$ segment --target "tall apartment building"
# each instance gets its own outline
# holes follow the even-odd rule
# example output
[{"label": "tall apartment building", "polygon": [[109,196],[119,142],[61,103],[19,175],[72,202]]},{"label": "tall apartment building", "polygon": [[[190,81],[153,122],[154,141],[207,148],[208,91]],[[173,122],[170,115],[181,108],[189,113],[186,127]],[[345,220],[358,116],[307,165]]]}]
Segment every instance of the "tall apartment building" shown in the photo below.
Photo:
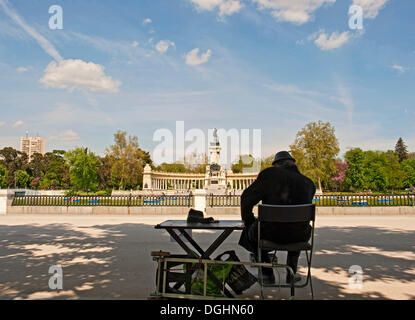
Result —
[{"label": "tall apartment building", "polygon": [[43,155],[46,153],[46,139],[41,137],[31,137],[25,136],[27,137],[22,137],[20,143],[20,151],[26,153],[28,156],[30,162],[31,156],[35,153],[39,153]]}]

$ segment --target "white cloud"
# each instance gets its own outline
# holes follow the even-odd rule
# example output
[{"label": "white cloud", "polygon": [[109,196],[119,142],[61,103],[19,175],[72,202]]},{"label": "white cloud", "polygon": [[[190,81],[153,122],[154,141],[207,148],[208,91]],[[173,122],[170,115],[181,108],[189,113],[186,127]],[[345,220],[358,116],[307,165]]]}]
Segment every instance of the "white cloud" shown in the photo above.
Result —
[{"label": "white cloud", "polygon": [[32,37],[33,37],[44,50],[48,54],[54,59],[59,62],[63,60],[63,59],[53,45],[49,41],[33,28],[26,23],[23,18],[18,15],[13,9],[9,7],[7,1],[3,0],[0,0],[0,6],[3,7],[5,13]]},{"label": "white cloud", "polygon": [[258,4],[259,9],[264,10],[270,10],[272,15],[279,21],[285,21],[300,25],[306,23],[311,19],[313,12],[325,4],[331,4],[336,2],[336,0],[251,0]]},{"label": "white cloud", "polygon": [[389,0],[354,0],[353,3],[354,5],[358,5],[362,7],[365,19],[366,18],[375,19],[379,12],[385,5]]},{"label": "white cloud", "polygon": [[24,125],[24,122],[21,120],[19,120],[15,122],[12,126],[12,128],[18,128]]},{"label": "white cloud", "polygon": [[187,65],[192,66],[197,66],[205,63],[210,59],[212,52],[209,48],[205,53],[202,53],[199,57],[199,48],[195,48],[186,54],[185,59]]},{"label": "white cloud", "polygon": [[347,31],[340,34],[338,32],[334,32],[330,35],[324,32],[320,32],[318,36],[314,41],[314,42],[320,49],[325,50],[332,50],[338,48],[342,46],[349,41],[350,37],[350,35],[348,31]]},{"label": "white cloud", "polygon": [[391,67],[396,70],[401,74],[408,70],[409,68],[404,67],[400,65],[396,65],[396,64]]},{"label": "white cloud", "polygon": [[80,138],[79,134],[72,130],[72,129],[59,133],[58,135],[52,136],[48,139],[64,142],[70,142],[79,141],[80,139]]},{"label": "white cloud", "polygon": [[144,19],[142,23],[143,25],[147,25],[152,23],[152,20],[149,18],[145,18],[147,19]]},{"label": "white cloud", "polygon": [[139,46],[139,42],[135,41],[133,41],[131,45],[133,45],[131,46],[135,48]]},{"label": "white cloud", "polygon": [[[32,37],[33,37],[44,50],[48,54],[55,60],[46,67],[44,76],[39,81],[47,87],[65,89],[72,91],[77,88],[83,88],[90,91],[96,92],[100,91],[105,92],[117,92],[121,82],[105,75],[103,66],[90,62],[88,63],[81,60],[71,60],[73,59],[64,60],[56,49],[49,41],[33,28],[26,23],[13,9],[8,6],[7,0],[0,0],[0,5],[8,16],[13,20]],[[28,71],[20,68],[16,71],[21,72]]]},{"label": "white cloud", "polygon": [[68,59],[69,60],[64,60],[58,63],[53,61],[46,67],[44,76],[39,81],[47,88],[55,88],[68,90],[70,92],[76,89],[84,89],[93,92],[109,92],[113,93],[118,92],[118,89],[121,84],[120,80],[114,80],[105,74],[103,66],[92,62],[87,62],[77,59],[76,60]]},{"label": "white cloud", "polygon": [[195,5],[197,10],[202,11],[212,11],[218,9],[219,11],[219,17],[223,17],[227,15],[231,15],[241,10],[243,6],[240,0],[188,0],[191,2]]},{"label": "white cloud", "polygon": [[0,122],[0,127],[2,127],[6,125],[6,123],[1,121]]},{"label": "white cloud", "polygon": [[19,73],[23,73],[28,71],[29,70],[25,67],[21,66],[22,67],[19,67],[15,70]]},{"label": "white cloud", "polygon": [[162,40],[158,42],[155,47],[156,49],[159,53],[163,54],[168,50],[170,46],[174,47],[175,46],[174,42],[172,42],[168,40]]}]

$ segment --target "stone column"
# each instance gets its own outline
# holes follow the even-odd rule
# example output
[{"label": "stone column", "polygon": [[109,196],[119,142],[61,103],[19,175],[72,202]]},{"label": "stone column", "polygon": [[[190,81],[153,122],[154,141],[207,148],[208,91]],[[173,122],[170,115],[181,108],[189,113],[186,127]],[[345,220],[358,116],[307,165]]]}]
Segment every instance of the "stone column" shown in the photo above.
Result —
[{"label": "stone column", "polygon": [[143,189],[150,190],[153,188],[152,180],[152,170],[149,164],[146,164],[145,169],[144,167],[143,178]]},{"label": "stone column", "polygon": [[202,189],[203,190],[198,189],[200,190],[196,190],[193,192],[194,198],[194,208],[197,210],[203,211],[205,214],[206,210],[206,191]]},{"label": "stone column", "polygon": [[8,194],[8,190],[0,190],[0,214],[7,214],[8,208],[8,198],[9,198]]}]

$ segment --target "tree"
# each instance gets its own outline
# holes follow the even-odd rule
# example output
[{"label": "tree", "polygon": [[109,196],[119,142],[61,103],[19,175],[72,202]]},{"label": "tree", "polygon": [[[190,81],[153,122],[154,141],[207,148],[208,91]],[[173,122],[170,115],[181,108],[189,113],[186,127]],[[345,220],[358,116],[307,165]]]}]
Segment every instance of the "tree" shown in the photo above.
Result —
[{"label": "tree", "polygon": [[399,162],[401,162],[407,159],[408,159],[408,152],[407,147],[404,142],[402,138],[400,137],[397,142],[395,147],[395,151],[399,158]]},{"label": "tree", "polygon": [[107,155],[104,157],[99,157],[100,164],[98,172],[99,180],[99,189],[102,190],[108,189],[112,188],[111,174],[113,165],[115,161],[115,160],[111,155]]},{"label": "tree", "polygon": [[4,165],[0,164],[0,189],[6,187],[8,173],[7,170]]},{"label": "tree", "polygon": [[65,159],[66,152],[61,150],[55,150],[51,153],[45,153],[45,161],[47,169],[45,174],[43,180],[49,184],[49,188],[68,188],[70,183],[70,169],[68,164]]},{"label": "tree", "polygon": [[404,173],[403,180],[402,178],[403,186],[406,188],[413,188],[415,185],[415,160],[409,159],[402,161],[401,166],[402,164],[402,169]]},{"label": "tree", "polygon": [[412,153],[408,153],[408,159],[413,160],[415,160],[415,152],[410,152]]},{"label": "tree", "polygon": [[28,165],[28,171],[31,176],[31,180],[30,184],[33,189],[43,188],[44,189],[52,189],[67,188],[70,182],[69,167],[64,157],[65,151],[61,150],[54,150],[53,152],[49,152],[44,155],[36,153],[32,155],[31,161]]},{"label": "tree", "polygon": [[298,132],[295,141],[290,147],[291,153],[296,160],[300,171],[314,181],[318,186],[321,191],[322,189],[322,182],[326,184],[328,183],[330,178],[336,170],[335,159],[340,150],[338,141],[335,135],[335,131],[331,124],[319,121],[307,124],[302,130]]},{"label": "tree", "polygon": [[18,170],[26,170],[28,166],[28,156],[24,153],[16,150],[10,147],[6,147],[0,151],[0,162],[6,169],[8,173],[6,184],[6,188],[14,188],[15,184],[15,175]]},{"label": "tree", "polygon": [[122,190],[135,188],[142,184],[143,167],[148,163],[152,165],[151,159],[149,153],[139,148],[138,139],[136,136],[132,136],[126,137],[127,133],[124,131],[118,131],[114,136],[115,144],[110,147],[106,152],[109,155],[113,157],[114,161],[111,172],[112,184]]},{"label": "tree", "polygon": [[163,163],[158,166],[153,168],[157,171],[167,172],[188,173],[197,173],[202,174],[206,173],[206,168],[209,164],[208,157],[204,154],[199,154],[193,153],[188,156],[184,158],[181,162],[181,160],[171,163]]},{"label": "tree", "polygon": [[272,156],[267,157],[261,161],[261,170],[263,170],[269,167],[271,167],[275,157],[275,155],[270,155]]},{"label": "tree", "polygon": [[201,154],[196,154],[198,153],[194,152],[187,157],[185,157],[183,162],[185,167],[186,172],[191,173],[206,173],[206,166],[209,165],[209,161],[207,156],[205,153]]},{"label": "tree", "polygon": [[43,155],[39,153],[35,153],[31,156],[31,160],[28,166],[27,172],[28,170],[28,172],[32,178],[41,178],[43,174],[47,171],[47,165],[45,161],[45,159]]},{"label": "tree", "polygon": [[336,174],[330,179],[336,190],[343,191],[344,187],[344,181],[345,183],[348,167],[347,162],[339,160],[336,160]]},{"label": "tree", "polygon": [[96,191],[98,188],[98,174],[99,160],[97,156],[92,152],[88,152],[88,148],[75,148],[77,149],[67,152],[65,155],[70,167],[70,179],[71,183],[75,190],[88,191]]},{"label": "tree", "polygon": [[15,184],[17,188],[26,188],[30,177],[28,173],[25,171],[21,170],[17,170],[15,173]]},{"label": "tree", "polygon": [[170,172],[175,173],[173,172],[180,173],[186,173],[187,171],[187,170],[184,164],[179,162],[175,162],[173,163],[163,163],[157,167],[156,168],[157,171],[166,172]]},{"label": "tree", "polygon": [[384,153],[385,161],[384,172],[387,183],[388,189],[399,190],[403,188],[403,182],[404,172],[399,161],[399,157],[396,153],[392,151],[387,151],[389,152]]},{"label": "tree", "polygon": [[384,192],[390,190],[397,190],[401,189],[411,181],[411,166],[405,168],[403,164],[408,162],[399,163],[398,155],[392,151],[363,151],[358,148],[349,150],[345,155],[345,158],[349,168],[346,175],[345,185],[349,190],[356,191],[380,191]]},{"label": "tree", "polygon": [[261,170],[262,161],[259,157],[258,159],[254,158],[251,154],[243,154],[245,155],[240,155],[238,161],[232,165],[231,169],[233,173],[253,173],[257,172]]},{"label": "tree", "polygon": [[381,151],[364,151],[363,154],[363,160],[361,164],[361,168],[363,173],[363,183],[361,187],[362,190],[386,191],[388,188],[388,180],[386,175],[385,168],[387,160],[386,161],[385,153]]}]

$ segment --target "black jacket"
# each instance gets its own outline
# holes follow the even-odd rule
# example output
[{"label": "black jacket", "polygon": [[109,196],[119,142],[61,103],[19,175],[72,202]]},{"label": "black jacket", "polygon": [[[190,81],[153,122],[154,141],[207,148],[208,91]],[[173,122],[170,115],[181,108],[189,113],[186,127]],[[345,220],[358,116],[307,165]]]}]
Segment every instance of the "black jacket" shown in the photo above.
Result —
[{"label": "black jacket", "polygon": [[[308,178],[300,173],[295,165],[290,167],[271,167],[260,172],[256,180],[243,193],[241,197],[241,215],[246,227],[242,234],[239,244],[252,252],[253,236],[248,236],[249,229],[255,229],[256,219],[252,211],[253,207],[262,200],[262,204],[281,205],[285,205],[308,204],[312,202],[316,189],[314,183]],[[286,243],[302,241],[307,241],[310,236],[310,227],[308,223],[263,223],[261,229],[262,238],[280,243]]]}]

